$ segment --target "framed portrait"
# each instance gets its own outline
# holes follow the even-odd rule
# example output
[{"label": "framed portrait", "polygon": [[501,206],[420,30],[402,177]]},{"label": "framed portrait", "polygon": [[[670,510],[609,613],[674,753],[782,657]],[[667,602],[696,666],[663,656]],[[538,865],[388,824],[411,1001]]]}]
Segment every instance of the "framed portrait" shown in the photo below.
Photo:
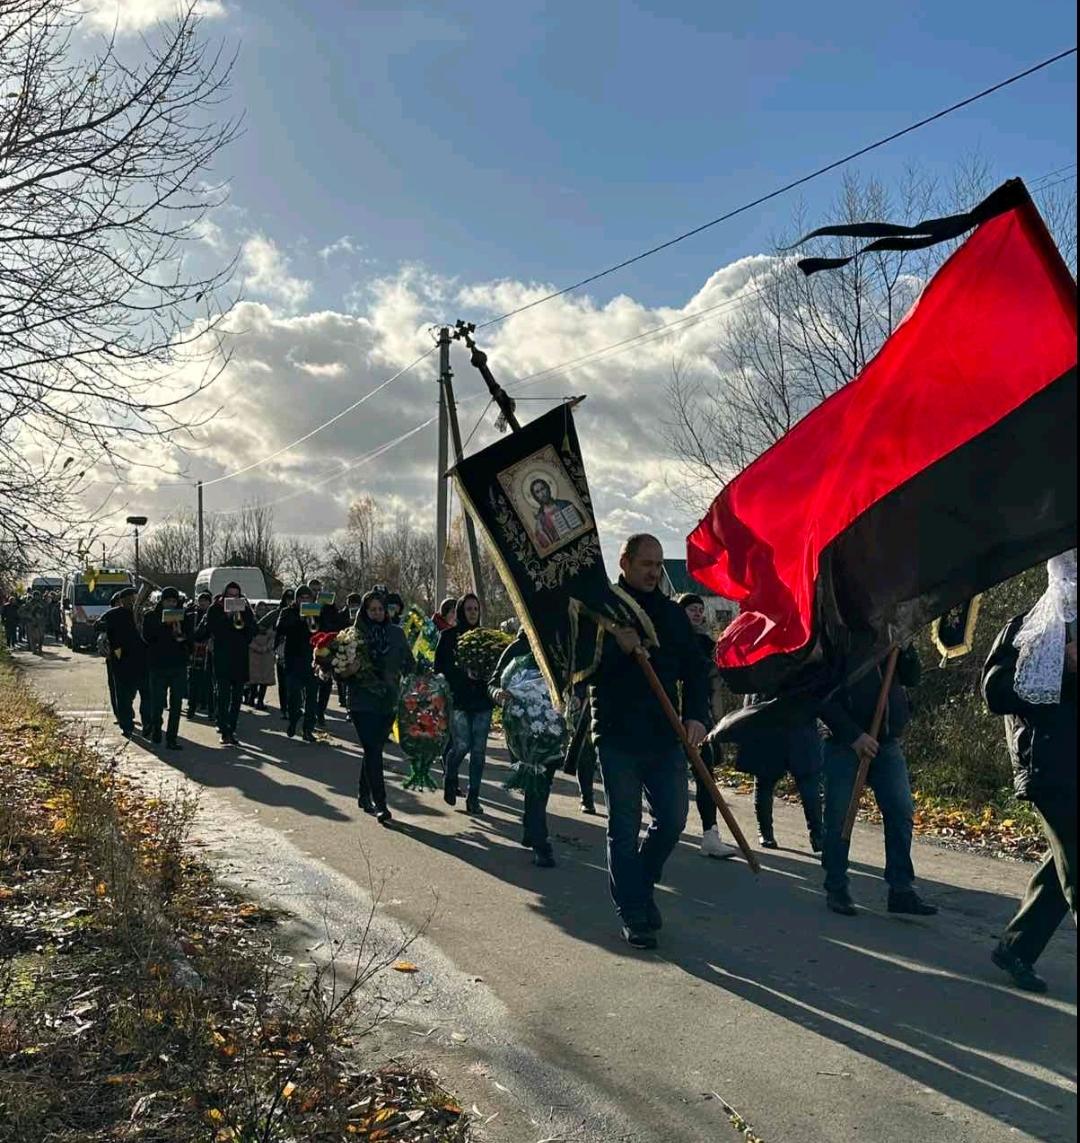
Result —
[{"label": "framed portrait", "polygon": [[549,445],[498,473],[498,481],[526,532],[537,554],[542,557],[549,556],[595,528],[593,517],[582,501],[555,448]]},{"label": "framed portrait", "polygon": [[228,614],[233,614],[243,612],[248,606],[248,602],[246,598],[242,597],[224,597],[223,603],[224,605],[224,611]]}]

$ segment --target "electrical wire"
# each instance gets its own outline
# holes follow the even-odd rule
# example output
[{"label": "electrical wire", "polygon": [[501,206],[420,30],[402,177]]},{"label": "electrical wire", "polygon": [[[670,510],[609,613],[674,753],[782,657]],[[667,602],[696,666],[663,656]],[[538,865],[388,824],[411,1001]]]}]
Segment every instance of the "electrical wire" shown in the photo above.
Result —
[{"label": "electrical wire", "polygon": [[674,246],[715,226],[785,194],[882,147],[975,103],[1076,53],[1077,47],[1073,46],[939,111],[837,159],[696,227],[576,282],[479,324],[478,329],[489,327],[595,282]]}]

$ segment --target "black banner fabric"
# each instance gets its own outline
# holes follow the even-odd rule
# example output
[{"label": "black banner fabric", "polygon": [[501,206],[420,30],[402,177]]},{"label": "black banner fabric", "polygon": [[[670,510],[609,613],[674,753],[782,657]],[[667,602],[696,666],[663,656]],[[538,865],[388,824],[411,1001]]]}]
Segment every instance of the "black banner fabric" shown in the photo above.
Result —
[{"label": "black banner fabric", "polygon": [[529,634],[535,656],[557,706],[564,707],[570,687],[590,675],[598,658],[600,633],[590,616],[601,615],[620,622],[633,622],[610,585],[605,567],[572,411],[569,404],[549,412],[460,463],[452,472],[464,505],[484,535],[518,615]]}]

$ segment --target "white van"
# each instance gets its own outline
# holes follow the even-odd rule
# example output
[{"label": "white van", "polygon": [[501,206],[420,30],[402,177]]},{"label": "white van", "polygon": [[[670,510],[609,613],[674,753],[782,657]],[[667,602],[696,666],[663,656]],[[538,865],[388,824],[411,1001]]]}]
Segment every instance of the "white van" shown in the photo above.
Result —
[{"label": "white van", "polygon": [[221,594],[229,582],[237,582],[240,586],[242,595],[250,601],[265,600],[268,594],[264,574],[259,568],[249,567],[213,567],[200,570],[196,578],[194,588],[195,597],[207,590],[215,597]]},{"label": "white van", "polygon": [[92,582],[88,582],[88,572],[71,570],[63,580],[61,632],[63,642],[74,650],[95,648],[97,640],[95,624],[111,605],[112,596],[126,586],[133,586],[133,578],[128,569],[110,567],[98,569],[92,575]]}]

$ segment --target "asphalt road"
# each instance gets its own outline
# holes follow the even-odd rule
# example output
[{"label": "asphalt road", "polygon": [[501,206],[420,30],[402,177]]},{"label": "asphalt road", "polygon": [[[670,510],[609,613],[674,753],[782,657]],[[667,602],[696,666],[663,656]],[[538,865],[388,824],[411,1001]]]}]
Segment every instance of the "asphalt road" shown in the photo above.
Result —
[{"label": "asphalt road", "polygon": [[[405,766],[391,749],[389,786],[396,828],[384,830],[355,807],[357,753],[351,728],[332,703],[328,743],[312,746],[287,739],[277,713],[241,715],[242,750],[222,751],[205,719],[182,725],[187,750],[155,760],[134,744],[129,756],[186,774],[222,812],[302,848],[338,885],[369,885],[369,863],[388,885],[387,912],[407,927],[428,923],[426,937],[461,979],[475,982],[474,1020],[491,1022],[491,1036],[571,1075],[584,1126],[574,1138],[712,1142],[734,1136],[716,1094],[738,1110],[764,1143],[943,1140],[977,1143],[1022,1139],[1061,1141],[1076,1139],[1076,934],[1071,925],[1061,928],[1040,965],[1053,989],[1048,997],[1031,997],[1008,988],[987,957],[1032,868],[917,842],[915,860],[923,893],[942,907],[938,918],[896,918],[885,913],[880,830],[859,825],[853,843],[853,892],[865,910],[855,919],[837,917],[824,909],[820,868],[808,850],[799,809],[777,804],[777,832],[784,849],[761,855],[765,871],[756,879],[741,861],[706,861],[698,851],[699,829],[694,817],[658,891],[666,923],[659,953],[637,954],[622,944],[607,894],[603,819],[580,815],[573,781],[559,778],[549,809],[559,868],[538,870],[519,844],[520,800],[502,789],[503,763],[489,763],[482,820],[449,809],[438,794],[416,795],[400,789]],[[101,660],[49,646],[41,659],[18,653],[38,689],[71,718],[113,743]],[[632,1130],[605,1134],[599,1108],[615,1109]],[[754,825],[748,800],[733,799],[748,836]],[[502,1077],[528,1087],[528,1075]]]}]

